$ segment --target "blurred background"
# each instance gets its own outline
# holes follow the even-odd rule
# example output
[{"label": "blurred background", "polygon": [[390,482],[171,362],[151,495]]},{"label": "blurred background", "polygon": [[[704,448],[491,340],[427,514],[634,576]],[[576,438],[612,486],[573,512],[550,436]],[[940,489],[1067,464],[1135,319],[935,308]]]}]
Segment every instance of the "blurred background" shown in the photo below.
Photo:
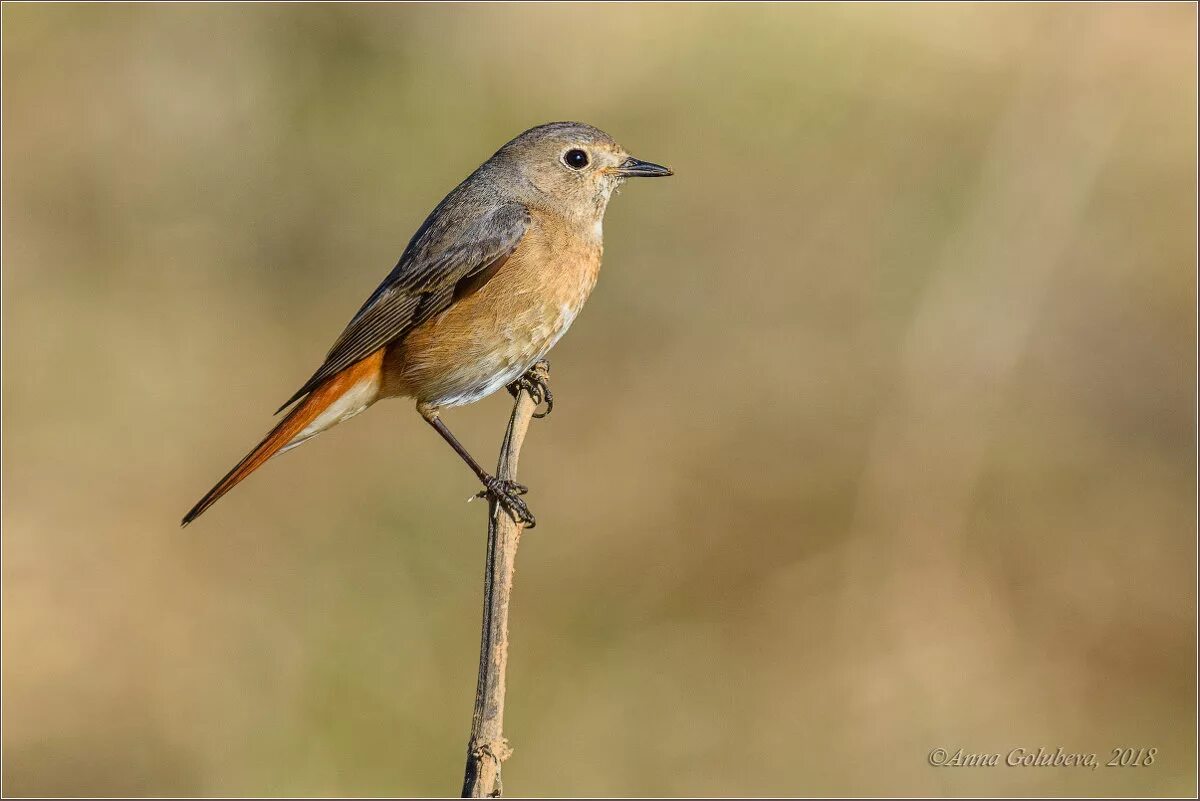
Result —
[{"label": "blurred background", "polygon": [[[638,156],[672,165],[676,178],[628,185],[607,214],[605,271],[586,311],[552,355],[556,413],[533,426],[521,466],[540,525],[523,539],[513,603],[505,788],[516,795],[1195,794],[1195,577],[1196,9],[1194,5],[5,5],[3,11],[3,789],[8,795],[446,795],[459,791],[474,693],[486,514],[470,473],[404,402],[390,402],[269,465],[185,531],[180,515],[263,434],[437,200],[510,137],[545,120],[580,119],[604,128]],[[1114,748],[1158,748],[1151,767],[932,769],[926,758],[935,747],[981,753],[1056,747],[1109,759]],[[491,463],[511,405],[504,393],[447,417],[461,438]]]}]

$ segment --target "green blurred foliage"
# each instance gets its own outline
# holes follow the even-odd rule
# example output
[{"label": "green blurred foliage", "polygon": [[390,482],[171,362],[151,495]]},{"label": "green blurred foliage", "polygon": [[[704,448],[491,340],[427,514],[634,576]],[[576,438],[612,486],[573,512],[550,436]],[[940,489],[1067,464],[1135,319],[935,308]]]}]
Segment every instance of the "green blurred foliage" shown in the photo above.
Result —
[{"label": "green blurred foliage", "polygon": [[[533,427],[521,468],[541,525],[523,541],[513,608],[506,787],[517,795],[972,794],[1195,794],[1195,348],[1196,8],[1192,5],[737,5],[5,5],[3,9],[4,791],[9,794],[454,794],[459,786],[474,687],[484,523],[471,475],[403,403],[387,403],[270,465],[184,532],[179,515],[255,441],[443,194],[509,137],[544,120],[580,119],[603,127],[637,155],[673,166],[676,178],[627,186],[608,213],[605,272],[586,312],[553,354],[556,414]],[[1136,769],[931,769],[925,757],[934,746],[972,750],[1159,748],[1155,766]],[[509,406],[498,396],[447,418],[473,450],[494,454]]]}]

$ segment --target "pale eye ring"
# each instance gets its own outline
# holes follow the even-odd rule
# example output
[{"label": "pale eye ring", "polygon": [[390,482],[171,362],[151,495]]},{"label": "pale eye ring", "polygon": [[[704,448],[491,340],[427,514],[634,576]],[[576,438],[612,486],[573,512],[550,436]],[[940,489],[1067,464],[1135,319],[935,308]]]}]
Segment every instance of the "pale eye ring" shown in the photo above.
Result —
[{"label": "pale eye ring", "polygon": [[576,170],[581,170],[587,166],[590,160],[585,150],[574,148],[565,152],[562,157],[563,163],[570,168]]}]

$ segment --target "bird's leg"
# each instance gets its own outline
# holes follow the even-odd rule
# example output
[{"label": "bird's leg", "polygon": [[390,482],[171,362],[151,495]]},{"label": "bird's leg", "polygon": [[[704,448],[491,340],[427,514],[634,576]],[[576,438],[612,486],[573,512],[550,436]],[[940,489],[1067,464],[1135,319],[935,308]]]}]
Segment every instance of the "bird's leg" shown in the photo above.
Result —
[{"label": "bird's leg", "polygon": [[481,496],[490,495],[496,499],[516,521],[531,529],[536,526],[536,519],[520,496],[529,492],[527,487],[514,481],[499,479],[485,471],[440,419],[438,409],[419,403],[417,408],[422,417],[438,432],[479,478],[485,489]]},{"label": "bird's leg", "polygon": [[536,404],[540,405],[544,402],[547,406],[544,412],[532,414],[536,418],[544,418],[551,413],[554,403],[554,397],[548,383],[549,371],[549,362],[543,359],[537,362],[519,378],[507,386],[508,391],[516,398],[522,389],[527,391]]}]

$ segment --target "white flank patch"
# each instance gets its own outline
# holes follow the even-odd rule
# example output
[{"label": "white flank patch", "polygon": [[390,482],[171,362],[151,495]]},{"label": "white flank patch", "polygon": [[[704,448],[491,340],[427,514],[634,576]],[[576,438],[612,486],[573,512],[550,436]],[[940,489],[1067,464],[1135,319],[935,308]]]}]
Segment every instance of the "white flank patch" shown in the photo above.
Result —
[{"label": "white flank patch", "polygon": [[603,230],[602,219],[598,219],[594,224],[592,230],[594,239],[598,242],[602,240]]},{"label": "white flank patch", "polygon": [[380,375],[377,371],[373,376],[359,381],[344,393],[325,410],[320,414],[281,449],[280,453],[287,451],[319,433],[364,411],[377,397],[380,386]]},{"label": "white flank patch", "polygon": [[511,366],[484,383],[473,383],[444,395],[437,400],[438,406],[449,407],[459,406],[473,403],[490,395],[511,383],[519,377],[528,369],[528,365],[519,365]]},{"label": "white flank patch", "polygon": [[551,348],[572,324],[578,312],[578,308],[573,308],[569,303],[562,303],[560,306],[560,320],[558,330],[551,340]]}]

